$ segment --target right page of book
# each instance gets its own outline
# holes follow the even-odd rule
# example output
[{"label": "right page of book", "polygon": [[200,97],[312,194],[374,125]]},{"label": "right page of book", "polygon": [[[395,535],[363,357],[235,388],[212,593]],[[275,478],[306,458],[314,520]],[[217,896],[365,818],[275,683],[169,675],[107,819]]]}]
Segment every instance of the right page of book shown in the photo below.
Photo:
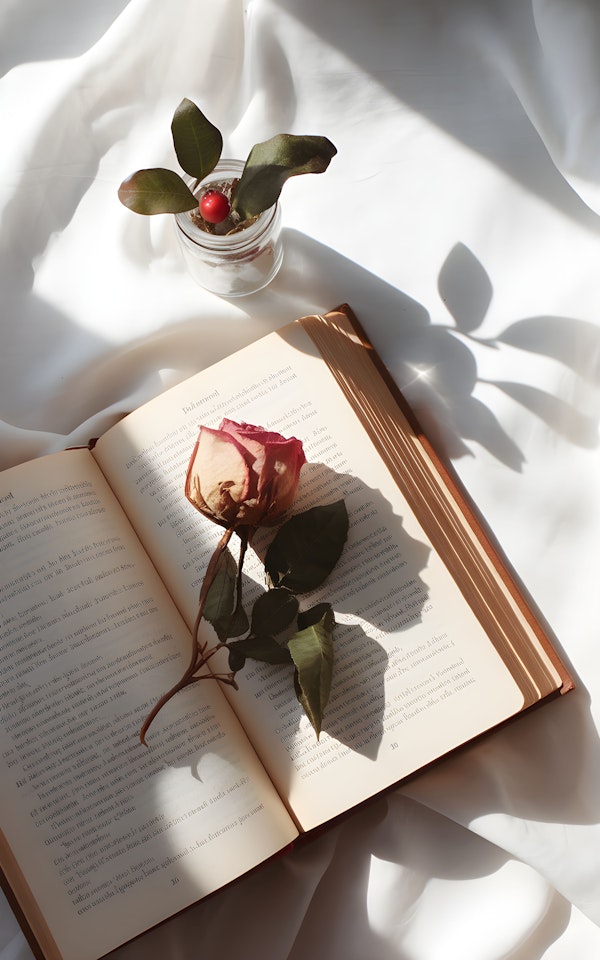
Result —
[{"label": "right page of book", "polygon": [[[292,668],[249,661],[238,675],[239,689],[229,697],[274,782],[303,829],[311,829],[392,784],[509,717],[561,685],[560,676],[539,648],[534,663],[542,666],[536,681],[508,637],[519,631],[536,647],[534,635],[484,556],[412,432],[368,359],[365,370],[352,371],[356,356],[366,352],[351,332],[327,331],[323,342],[296,323],[210,368],[142,408],[108,434],[98,452],[104,468],[187,621],[194,620],[200,576],[218,532],[183,499],[183,478],[198,424],[216,427],[222,417],[258,424],[302,440],[309,463],[304,467],[294,512],[344,497],[350,518],[349,536],[339,563],[322,588],[305,598],[305,607],[324,599],[332,603],[336,617],[334,678],[319,741],[293,694]],[[264,578],[261,564],[250,554],[244,570],[258,586]],[[476,568],[482,562],[483,591],[471,569],[474,556]],[[449,515],[440,525],[429,521],[438,514]],[[425,524],[416,518],[422,507],[425,500]],[[412,475],[405,485],[401,473]]]}]

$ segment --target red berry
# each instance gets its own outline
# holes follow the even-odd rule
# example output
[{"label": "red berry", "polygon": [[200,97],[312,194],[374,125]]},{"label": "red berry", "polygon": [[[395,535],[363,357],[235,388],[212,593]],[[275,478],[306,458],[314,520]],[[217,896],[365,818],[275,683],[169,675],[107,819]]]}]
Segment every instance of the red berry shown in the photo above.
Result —
[{"label": "red berry", "polygon": [[230,211],[230,205],[226,195],[215,189],[209,189],[202,197],[199,204],[200,213],[204,220],[212,224],[218,224],[225,220]]}]

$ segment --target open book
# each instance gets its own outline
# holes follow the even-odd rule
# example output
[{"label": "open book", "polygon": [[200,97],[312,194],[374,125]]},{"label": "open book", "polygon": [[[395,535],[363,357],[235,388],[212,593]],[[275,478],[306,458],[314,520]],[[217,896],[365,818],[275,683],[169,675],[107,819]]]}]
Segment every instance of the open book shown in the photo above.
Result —
[{"label": "open book", "polygon": [[[305,834],[531,706],[572,686],[571,679],[455,482],[432,451],[348,307],[301,319],[180,384],[126,417],[103,436],[92,449],[65,450],[0,474],[0,778],[0,861],[7,891],[35,949],[48,960],[94,960],[258,865]],[[350,517],[349,537],[340,561],[322,591],[336,615],[334,679],[319,742],[293,694],[287,669],[248,660],[236,691],[212,681],[195,684],[171,700],[153,723],[144,748],[137,734],[155,701],[180,678],[188,659],[201,578],[222,529],[200,516],[183,496],[185,473],[199,425],[217,426],[223,417],[254,423],[302,440],[309,463],[303,469],[295,511],[344,497]]]}]

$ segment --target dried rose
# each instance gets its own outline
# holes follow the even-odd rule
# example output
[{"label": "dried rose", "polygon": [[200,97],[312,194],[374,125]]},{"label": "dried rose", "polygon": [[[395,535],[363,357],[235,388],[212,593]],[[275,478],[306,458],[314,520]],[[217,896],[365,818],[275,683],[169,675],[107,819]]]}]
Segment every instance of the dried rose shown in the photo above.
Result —
[{"label": "dried rose", "polygon": [[260,427],[224,419],[217,430],[202,426],[190,460],[186,478],[185,496],[201,513],[223,526],[269,526],[279,521],[295,499],[301,467],[306,461],[301,441],[294,438],[287,439],[277,433],[270,432]]}]

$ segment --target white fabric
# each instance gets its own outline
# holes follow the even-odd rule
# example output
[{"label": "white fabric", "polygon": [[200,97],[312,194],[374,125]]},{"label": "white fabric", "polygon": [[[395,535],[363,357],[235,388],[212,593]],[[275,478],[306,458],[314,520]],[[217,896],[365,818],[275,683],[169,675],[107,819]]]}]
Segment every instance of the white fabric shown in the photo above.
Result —
[{"label": "white fabric", "polygon": [[[198,957],[255,960],[538,960],[591,960],[600,956],[600,605],[598,549],[600,542],[600,58],[600,5],[594,0],[113,0],[92,4],[68,0],[2,0],[0,4],[1,230],[0,462],[3,467],[98,435],[125,412],[215,359],[299,315],[350,301],[401,386],[405,387],[439,448],[452,462],[553,630],[577,677],[578,689],[442,764],[318,838],[119,951],[118,960],[191,960]],[[225,133],[225,155],[245,157],[252,144],[281,131],[328,135],[340,151],[324,176],[296,178],[283,188],[286,257],[281,273],[266,292],[229,302],[200,290],[184,271],[169,217],[141,218],[121,207],[115,194],[121,179],[140,166],[175,165],[169,131],[172,112],[184,95],[194,100]],[[31,954],[8,907],[0,901],[0,960],[28,960]]]}]

